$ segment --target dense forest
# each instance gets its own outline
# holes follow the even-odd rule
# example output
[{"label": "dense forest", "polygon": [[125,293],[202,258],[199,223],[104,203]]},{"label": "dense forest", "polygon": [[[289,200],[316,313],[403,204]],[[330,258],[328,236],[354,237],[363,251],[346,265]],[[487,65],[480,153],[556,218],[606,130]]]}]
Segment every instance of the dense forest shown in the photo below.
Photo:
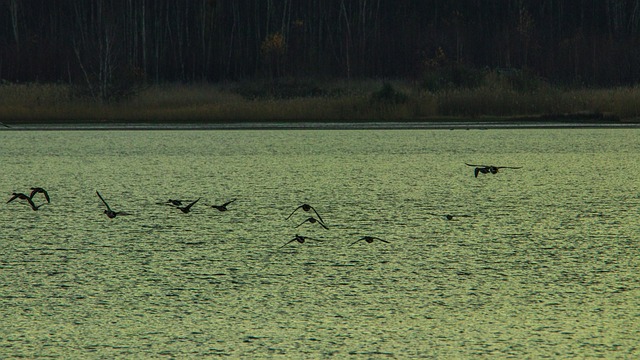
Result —
[{"label": "dense forest", "polygon": [[373,77],[418,79],[430,70],[454,65],[477,69],[524,69],[557,84],[588,86],[632,85],[640,81],[640,0],[329,0],[23,0],[0,0],[0,80],[12,82],[63,82],[92,81],[105,84],[122,78],[151,83],[208,81],[214,82],[286,77],[369,78]]}]

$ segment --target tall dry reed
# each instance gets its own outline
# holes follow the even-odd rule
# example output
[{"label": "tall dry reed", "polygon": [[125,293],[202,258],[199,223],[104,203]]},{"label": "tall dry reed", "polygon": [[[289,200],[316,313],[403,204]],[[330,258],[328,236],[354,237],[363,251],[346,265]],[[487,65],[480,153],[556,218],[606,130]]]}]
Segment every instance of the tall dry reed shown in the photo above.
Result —
[{"label": "tall dry reed", "polygon": [[258,97],[250,100],[237,92],[238,84],[168,84],[148,87],[129,99],[114,103],[101,103],[89,99],[75,97],[71,87],[63,84],[0,84],[0,121],[5,123],[34,122],[73,122],[92,121],[199,122],[266,121],[353,121],[380,120],[407,121],[445,118],[494,117],[514,117],[532,115],[595,112],[612,114],[629,121],[636,121],[640,116],[640,87],[604,89],[562,89],[544,84],[533,90],[519,91],[499,79],[489,77],[482,86],[470,89],[453,88],[435,92],[426,91],[417,84],[400,81],[391,82],[392,89],[406,96],[406,102],[374,102],[371,95],[381,88],[383,82],[374,80],[354,81],[338,81],[321,83],[320,87],[331,90],[316,96],[284,98]]}]

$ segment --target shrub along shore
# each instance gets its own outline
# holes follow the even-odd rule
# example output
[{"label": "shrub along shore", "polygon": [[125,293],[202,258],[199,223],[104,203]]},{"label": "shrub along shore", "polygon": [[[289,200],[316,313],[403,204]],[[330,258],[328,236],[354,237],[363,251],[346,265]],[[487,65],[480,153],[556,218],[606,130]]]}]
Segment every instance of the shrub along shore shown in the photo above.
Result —
[{"label": "shrub along shore", "polygon": [[640,87],[625,87],[602,89],[578,88],[564,88],[551,85],[543,81],[521,82],[494,72],[485,75],[481,82],[474,86],[458,86],[448,83],[426,82],[416,83],[398,80],[350,80],[318,81],[297,79],[246,83],[198,84],[172,84],[139,86],[124,98],[103,100],[89,96],[77,87],[64,84],[0,84],[0,122],[7,124],[124,122],[131,123],[212,123],[289,121],[294,122],[422,121],[550,121],[603,122],[640,122]]}]

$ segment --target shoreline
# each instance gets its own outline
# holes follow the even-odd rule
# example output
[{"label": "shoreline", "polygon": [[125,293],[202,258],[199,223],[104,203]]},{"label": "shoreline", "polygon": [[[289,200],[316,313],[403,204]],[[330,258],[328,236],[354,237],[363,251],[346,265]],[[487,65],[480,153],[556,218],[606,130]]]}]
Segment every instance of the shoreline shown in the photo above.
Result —
[{"label": "shoreline", "polygon": [[583,122],[561,121],[401,121],[341,122],[294,122],[282,121],[280,122],[229,122],[219,123],[189,122],[171,123],[131,122],[93,122],[71,123],[24,123],[13,125],[4,124],[0,131],[41,131],[45,130],[58,131],[91,130],[409,130],[413,129],[430,130],[461,130],[510,129],[560,129],[583,128],[601,128],[606,129],[627,128],[631,129],[640,128],[640,122]]}]

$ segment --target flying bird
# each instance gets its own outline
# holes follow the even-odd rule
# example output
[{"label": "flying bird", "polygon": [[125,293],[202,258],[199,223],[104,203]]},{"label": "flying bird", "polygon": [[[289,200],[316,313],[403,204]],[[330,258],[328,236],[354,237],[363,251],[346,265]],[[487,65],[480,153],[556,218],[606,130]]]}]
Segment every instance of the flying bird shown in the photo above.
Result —
[{"label": "flying bird", "polygon": [[104,212],[107,216],[108,218],[112,219],[116,217],[118,215],[128,215],[128,213],[124,212],[119,212],[113,211],[98,191],[95,191],[97,195],[106,207],[108,209],[104,210]]},{"label": "flying bird", "polygon": [[477,177],[479,173],[486,174],[490,173],[493,174],[497,174],[499,169],[507,168],[512,169],[520,169],[521,167],[500,166],[486,165],[477,165],[465,163],[468,166],[475,167],[474,172],[475,177]]},{"label": "flying bird", "polygon": [[316,223],[320,224],[322,227],[328,230],[328,228],[323,222],[318,220],[313,217],[308,217],[308,218],[298,225],[295,227],[297,228],[307,222],[312,223],[310,224]]},{"label": "flying bird", "polygon": [[34,196],[39,193],[42,193],[47,201],[47,203],[50,203],[50,198],[48,192],[44,189],[40,187],[31,187],[31,192],[29,196],[32,200]]},{"label": "flying bird", "polygon": [[268,260],[269,259],[279,250],[292,243],[293,242],[297,242],[301,244],[304,244],[307,240],[311,240],[321,242],[322,240],[312,238],[296,234],[294,238],[286,242],[286,243],[274,250],[274,252],[267,256],[264,261],[265,265],[261,268],[265,268],[269,265]]},{"label": "flying bird", "polygon": [[16,198],[30,201],[31,199],[31,198],[23,193],[18,193],[14,192],[12,195],[12,197],[6,202],[9,203],[16,199]]},{"label": "flying bird", "polygon": [[31,198],[23,193],[15,193],[15,191],[12,195],[12,197],[6,202],[9,203],[15,200],[16,199],[26,200],[32,208],[32,210],[35,206]]},{"label": "flying bird", "polygon": [[237,200],[238,199],[234,199],[229,201],[221,205],[211,205],[211,207],[216,209],[222,212],[223,211],[228,211],[227,206]]},{"label": "flying bird", "polygon": [[184,213],[189,213],[192,206],[197,203],[200,199],[199,197],[198,199],[183,207],[176,207]]},{"label": "flying bird", "polygon": [[462,214],[444,214],[426,213],[433,216],[442,217],[443,217],[447,220],[454,220],[455,217],[470,217],[470,215]]},{"label": "flying bird", "polygon": [[313,211],[321,222],[325,222],[324,221],[315,209],[311,205],[304,203],[296,208],[285,220],[288,220],[297,210],[301,209],[306,212]]},{"label": "flying bird", "polygon": [[351,246],[363,240],[367,242],[367,243],[371,243],[375,240],[377,240],[385,243],[389,243],[389,242],[383,239],[377,237],[369,236],[364,236],[349,245],[350,246]]},{"label": "flying bird", "polygon": [[289,244],[295,241],[296,241],[302,244],[307,240],[321,241],[319,240],[308,237],[296,234],[296,236],[292,239],[280,247],[280,248],[284,247]]}]

